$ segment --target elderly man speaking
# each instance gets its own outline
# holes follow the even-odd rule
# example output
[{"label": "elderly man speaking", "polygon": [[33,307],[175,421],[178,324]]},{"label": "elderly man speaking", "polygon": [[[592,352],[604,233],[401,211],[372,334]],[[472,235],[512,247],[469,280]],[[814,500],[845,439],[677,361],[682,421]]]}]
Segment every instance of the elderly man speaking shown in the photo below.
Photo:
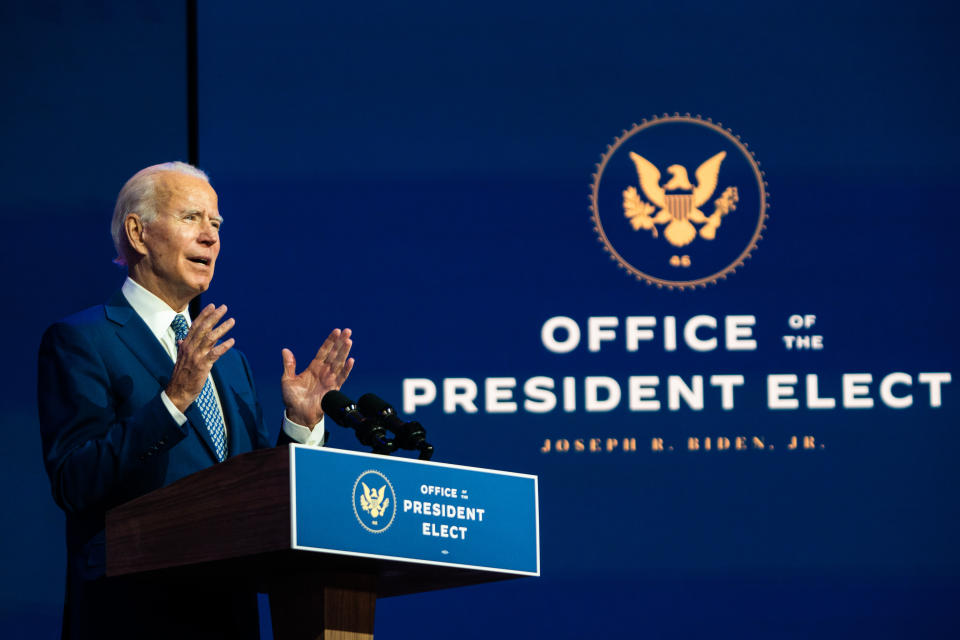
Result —
[{"label": "elderly man speaking", "polygon": [[[135,174],[120,190],[111,230],[119,257],[115,261],[128,267],[128,278],[109,301],[66,318],[47,329],[40,347],[38,397],[45,463],[56,502],[67,514],[67,590],[64,615],[64,638],[155,637],[258,637],[258,625],[255,592],[232,584],[163,586],[145,581],[105,579],[104,524],[106,510],[232,456],[269,446],[249,364],[227,335],[234,325],[226,306],[207,305],[194,319],[187,313],[190,301],[209,288],[219,252],[221,218],[216,194],[204,172],[183,162],[151,166]],[[286,408],[280,441],[322,445],[324,430],[321,400],[326,391],[340,388],[352,369],[350,330],[333,329],[307,368],[297,375],[294,354],[283,349],[282,397]]]}]

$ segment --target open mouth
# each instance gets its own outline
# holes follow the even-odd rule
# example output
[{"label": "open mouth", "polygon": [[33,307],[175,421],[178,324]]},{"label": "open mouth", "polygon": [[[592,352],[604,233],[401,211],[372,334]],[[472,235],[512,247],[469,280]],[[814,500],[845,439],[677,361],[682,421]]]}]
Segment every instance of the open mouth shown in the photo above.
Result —
[{"label": "open mouth", "polygon": [[194,263],[209,266],[211,262],[209,258],[199,257],[191,257],[187,259]]}]

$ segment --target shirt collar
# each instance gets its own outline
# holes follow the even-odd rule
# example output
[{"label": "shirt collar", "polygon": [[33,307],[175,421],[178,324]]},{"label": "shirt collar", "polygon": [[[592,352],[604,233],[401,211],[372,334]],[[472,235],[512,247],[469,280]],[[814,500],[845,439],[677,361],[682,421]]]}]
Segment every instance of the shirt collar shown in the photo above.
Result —
[{"label": "shirt collar", "polygon": [[[177,313],[162,300],[129,277],[127,277],[121,289],[122,293],[136,313],[140,316],[157,339],[161,339],[171,328],[171,324]],[[189,327],[191,321],[189,311],[185,310],[182,314],[186,319]]]}]

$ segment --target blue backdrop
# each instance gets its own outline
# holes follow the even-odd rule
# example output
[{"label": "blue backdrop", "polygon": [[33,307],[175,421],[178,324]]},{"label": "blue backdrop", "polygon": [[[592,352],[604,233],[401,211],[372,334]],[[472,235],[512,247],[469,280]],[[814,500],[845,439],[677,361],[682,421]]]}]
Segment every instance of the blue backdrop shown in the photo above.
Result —
[{"label": "blue backdrop", "polygon": [[[543,577],[378,602],[377,637],[601,636],[838,637],[942,637],[957,633],[958,574],[957,431],[955,289],[958,113],[956,9],[940,2],[680,3],[661,5],[515,2],[466,7],[437,2],[340,6],[204,2],[199,12],[200,166],[211,174],[225,220],[217,277],[205,300],[228,304],[238,323],[233,333],[253,364],[267,416],[279,416],[280,347],[307,358],[333,325],[355,330],[357,365],[344,391],[355,397],[370,390],[409,410],[432,385],[437,396],[414,407],[442,461],[540,475]],[[183,11],[160,3],[4,5],[3,76],[3,217],[9,238],[2,259],[13,302],[3,319],[11,362],[3,376],[3,422],[12,437],[0,472],[7,491],[0,629],[6,637],[53,636],[58,626],[63,573],[62,526],[42,472],[35,405],[35,350],[44,326],[73,310],[102,301],[120,284],[107,230],[113,199],[125,179],[145,164],[186,157]],[[672,113],[700,115],[731,129],[755,154],[770,194],[767,226],[748,260],[718,282],[682,291],[644,283],[619,266],[599,239],[589,205],[598,163],[635,123]],[[694,171],[723,141],[701,127],[650,141],[648,128],[623,141],[600,176],[600,217],[617,251],[645,268],[684,270],[649,260],[673,252],[663,236],[631,229],[618,198],[631,185],[645,197],[627,152],[645,153],[667,179],[671,161]],[[743,196],[709,242],[699,237],[676,255],[720,247],[738,254],[731,235],[740,218],[757,217],[756,181],[723,173],[737,158],[730,150],[705,213],[726,186],[737,183]],[[582,332],[569,353],[547,348],[542,327],[557,316]],[[752,350],[727,350],[723,325],[727,316],[751,316]],[[657,375],[658,410],[635,410],[630,378]],[[719,338],[716,350],[698,351],[684,341],[684,323],[702,314],[717,319],[696,336]],[[628,317],[655,318],[654,339],[627,348]],[[670,408],[670,375],[692,388],[703,378],[703,409],[682,397]],[[614,338],[590,350],[590,318],[615,318]],[[793,376],[797,408],[775,408],[777,375]],[[529,379],[551,379],[556,407],[530,402]],[[910,407],[894,408],[880,384],[891,372],[908,375],[890,393],[913,396]],[[743,376],[727,410],[711,377]],[[822,336],[823,349],[789,350],[783,336]],[[834,409],[810,409],[808,375],[817,375],[818,398],[835,398]],[[332,447],[362,449],[347,431],[333,426]],[[669,317],[677,318],[677,349],[663,348]],[[859,379],[871,409],[843,394]],[[790,327],[792,316],[816,316],[812,326]],[[605,385],[592,406],[585,401],[591,384]],[[451,404],[452,392],[471,393],[474,400]],[[602,410],[611,383],[622,392]]]}]

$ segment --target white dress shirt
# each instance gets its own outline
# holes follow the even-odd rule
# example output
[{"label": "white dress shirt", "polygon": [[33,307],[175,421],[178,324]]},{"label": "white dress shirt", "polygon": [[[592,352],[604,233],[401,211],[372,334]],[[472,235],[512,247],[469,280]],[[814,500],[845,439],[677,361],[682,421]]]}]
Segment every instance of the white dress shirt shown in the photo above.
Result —
[{"label": "white dress shirt", "polygon": [[[178,312],[169,307],[164,301],[128,277],[123,284],[121,291],[134,310],[145,323],[161,344],[171,358],[175,363],[177,356],[177,347],[175,333],[171,325]],[[325,428],[323,419],[311,429],[290,421],[284,413],[283,431],[293,440],[298,443],[316,446],[322,446]],[[187,418],[173,403],[163,390],[161,399],[173,418],[181,426],[187,422]],[[208,374],[218,409],[223,417],[223,411],[218,392],[210,374]],[[189,326],[193,322],[187,309],[179,314],[184,316]]]}]

